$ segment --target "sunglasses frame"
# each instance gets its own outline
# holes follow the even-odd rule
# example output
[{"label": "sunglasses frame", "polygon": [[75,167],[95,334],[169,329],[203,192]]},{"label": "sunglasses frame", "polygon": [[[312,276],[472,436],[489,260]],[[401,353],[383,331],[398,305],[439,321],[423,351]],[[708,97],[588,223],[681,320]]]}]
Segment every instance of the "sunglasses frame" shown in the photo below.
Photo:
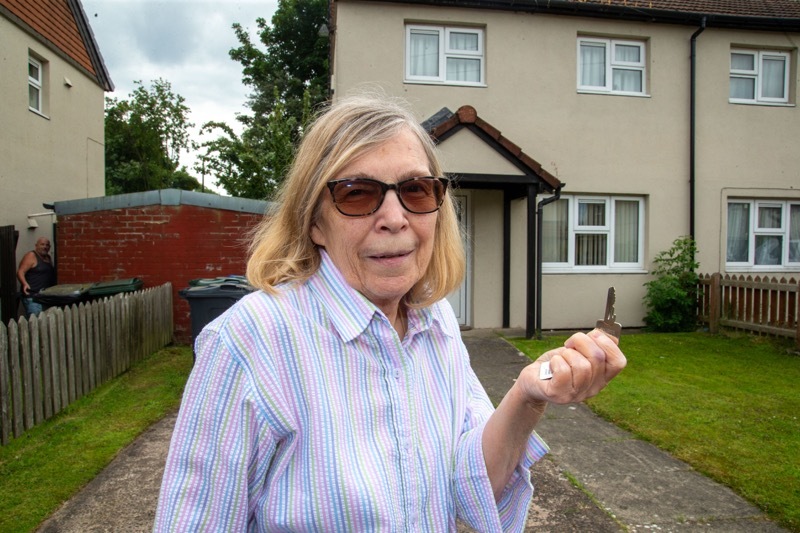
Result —
[{"label": "sunglasses frame", "polygon": [[[399,201],[403,208],[407,211],[414,214],[428,214],[438,211],[443,203],[449,186],[450,180],[446,177],[426,176],[405,179],[392,184],[386,183],[376,179],[368,178],[346,178],[328,181],[326,185],[330,192],[332,200],[338,211],[344,216],[357,217],[361,217],[368,216],[378,211],[384,202],[387,191],[391,190],[395,190]],[[378,202],[374,209],[366,213],[360,214],[351,214],[343,212],[340,206],[336,201],[334,190],[337,185],[346,182],[367,182],[377,184],[381,190],[381,194]],[[407,183],[420,180],[438,180],[444,187],[441,198],[435,209],[428,211],[415,211],[410,209],[405,203],[399,191],[401,186]]]}]

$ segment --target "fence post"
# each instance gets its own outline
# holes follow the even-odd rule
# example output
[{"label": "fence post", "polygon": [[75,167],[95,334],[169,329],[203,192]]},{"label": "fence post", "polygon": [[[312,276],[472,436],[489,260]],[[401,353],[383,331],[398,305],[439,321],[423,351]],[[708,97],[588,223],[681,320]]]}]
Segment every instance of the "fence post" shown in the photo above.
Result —
[{"label": "fence post", "polygon": [[719,327],[721,302],[721,274],[717,272],[712,274],[710,281],[709,300],[709,332],[716,335],[719,331]]}]

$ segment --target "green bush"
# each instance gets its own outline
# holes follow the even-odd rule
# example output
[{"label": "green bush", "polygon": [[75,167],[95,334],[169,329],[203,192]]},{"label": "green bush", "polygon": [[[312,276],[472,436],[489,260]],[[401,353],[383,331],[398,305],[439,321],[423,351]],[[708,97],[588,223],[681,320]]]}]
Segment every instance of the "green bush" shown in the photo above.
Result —
[{"label": "green bush", "polygon": [[644,299],[647,312],[644,320],[647,330],[661,332],[695,331],[697,323],[697,291],[698,277],[695,270],[699,265],[695,260],[696,244],[690,236],[683,236],[674,241],[670,249],[658,253],[654,260],[653,274],[657,278],[646,283],[647,292]]}]

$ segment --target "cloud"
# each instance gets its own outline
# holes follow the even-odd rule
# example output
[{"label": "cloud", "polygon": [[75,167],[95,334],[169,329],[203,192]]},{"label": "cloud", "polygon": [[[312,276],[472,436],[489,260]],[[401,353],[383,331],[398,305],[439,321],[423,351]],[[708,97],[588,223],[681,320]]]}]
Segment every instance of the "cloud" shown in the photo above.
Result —
[{"label": "cloud", "polygon": [[[141,81],[148,87],[153,80],[161,78],[169,82],[174,93],[183,96],[191,111],[190,120],[196,125],[195,132],[204,123],[212,120],[225,122],[240,132],[235,114],[248,112],[245,106],[249,89],[242,85],[241,65],[230,58],[229,51],[240,45],[231,26],[237,21],[247,30],[252,40],[257,38],[256,18],[262,17],[269,21],[277,8],[277,0],[229,0],[212,2],[199,0],[83,0],[83,5],[107,68],[116,88],[109,96],[126,100],[135,87],[133,81]],[[189,155],[180,161],[191,170],[195,157]]]}]

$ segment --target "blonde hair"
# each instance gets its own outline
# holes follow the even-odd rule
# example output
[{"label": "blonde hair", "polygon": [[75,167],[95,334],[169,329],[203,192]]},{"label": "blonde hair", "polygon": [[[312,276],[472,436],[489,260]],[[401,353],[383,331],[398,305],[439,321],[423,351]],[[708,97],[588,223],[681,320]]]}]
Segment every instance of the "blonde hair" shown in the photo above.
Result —
[{"label": "blonde hair", "polygon": [[[404,129],[413,132],[420,141],[428,158],[430,175],[441,176],[442,171],[433,142],[408,109],[399,101],[387,97],[358,96],[345,98],[323,111],[308,129],[299,146],[292,166],[278,194],[276,211],[268,213],[253,231],[246,274],[250,285],[272,293],[279,283],[305,281],[320,267],[321,256],[310,236],[311,229],[320,215],[321,196],[326,189],[326,182],[334,178],[341,169],[351,161],[388,140]],[[406,306],[422,307],[439,300],[457,288],[464,276],[465,260],[460,230],[451,196],[448,192],[437,216],[432,257],[424,276],[405,297]]]}]

